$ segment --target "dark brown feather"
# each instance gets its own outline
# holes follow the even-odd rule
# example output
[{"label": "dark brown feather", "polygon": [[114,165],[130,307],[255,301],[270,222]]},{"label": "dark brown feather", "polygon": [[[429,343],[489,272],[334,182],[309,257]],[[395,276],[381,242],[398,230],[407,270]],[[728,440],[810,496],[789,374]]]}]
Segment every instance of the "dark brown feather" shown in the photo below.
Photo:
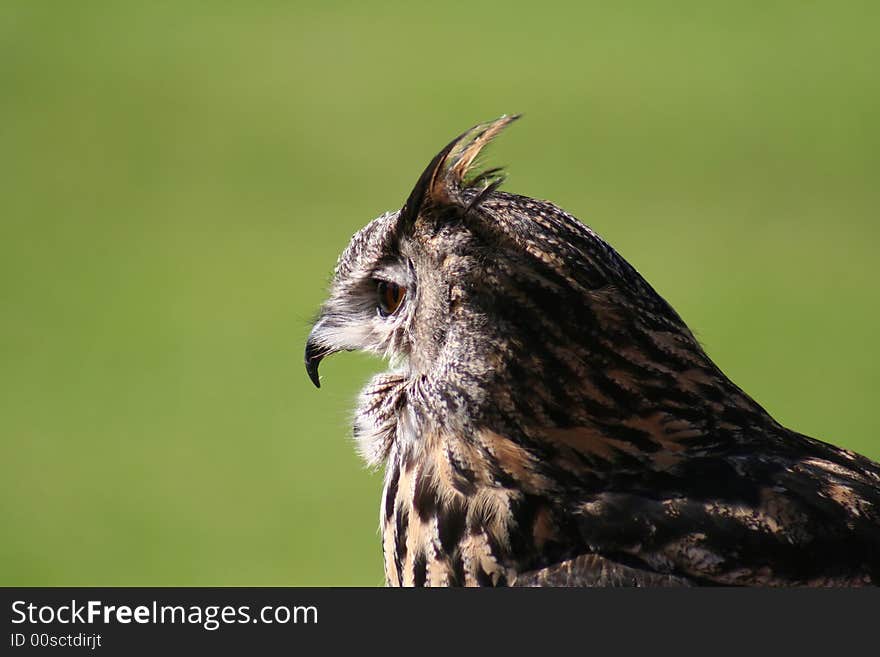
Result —
[{"label": "dark brown feather", "polygon": [[523,573],[517,576],[512,585],[519,587],[672,587],[693,586],[692,582],[684,578],[661,574],[620,564],[595,554],[585,554],[539,570]]}]

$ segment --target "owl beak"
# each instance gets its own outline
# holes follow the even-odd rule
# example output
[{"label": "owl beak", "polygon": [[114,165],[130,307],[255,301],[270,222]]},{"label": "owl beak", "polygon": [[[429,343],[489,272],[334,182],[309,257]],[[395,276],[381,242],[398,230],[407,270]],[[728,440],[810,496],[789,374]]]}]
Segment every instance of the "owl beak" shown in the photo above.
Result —
[{"label": "owl beak", "polygon": [[314,328],[306,343],[304,359],[305,367],[308,375],[313,384],[320,389],[319,371],[318,373],[319,364],[326,354],[326,350],[322,349],[313,339],[314,333]]}]

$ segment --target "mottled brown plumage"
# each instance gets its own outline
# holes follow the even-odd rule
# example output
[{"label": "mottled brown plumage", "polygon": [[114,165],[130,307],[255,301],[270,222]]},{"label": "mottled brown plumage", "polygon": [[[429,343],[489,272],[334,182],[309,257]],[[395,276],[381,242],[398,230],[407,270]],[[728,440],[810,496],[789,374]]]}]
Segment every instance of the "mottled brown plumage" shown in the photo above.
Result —
[{"label": "mottled brown plumage", "polygon": [[388,585],[652,586],[713,584],[846,586],[880,584],[880,464],[782,427],[714,365],[679,316],[613,248],[580,222],[551,203],[497,191],[499,171],[474,173],[472,163],[484,145],[514,119],[504,118],[469,131],[452,142],[427,166],[401,211],[384,214],[355,235],[337,265],[331,292],[306,346],[306,366],[316,386],[319,360],[335,351],[361,349],[391,357],[393,369],[374,378],[361,395],[354,428],[361,452],[370,464],[387,468],[380,517]]}]

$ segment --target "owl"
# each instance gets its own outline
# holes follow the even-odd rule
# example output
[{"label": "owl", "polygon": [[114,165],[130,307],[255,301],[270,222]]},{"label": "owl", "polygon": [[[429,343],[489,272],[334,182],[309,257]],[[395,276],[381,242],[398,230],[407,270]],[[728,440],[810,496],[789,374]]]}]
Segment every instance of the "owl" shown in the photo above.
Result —
[{"label": "owl", "polygon": [[586,225],[550,202],[498,191],[503,172],[474,166],[479,152],[517,116],[505,116],[457,136],[430,161],[400,210],[381,215],[358,232],[338,260],[328,296],[307,340],[304,366],[316,387],[320,360],[338,351],[362,350],[388,358],[391,369],[373,378],[361,393],[354,423],[355,442],[367,464],[386,468],[379,516],[387,586],[665,586],[669,585],[844,586],[880,585],[880,466],[867,458],[784,428],[716,366],[677,313],[626,260]]}]

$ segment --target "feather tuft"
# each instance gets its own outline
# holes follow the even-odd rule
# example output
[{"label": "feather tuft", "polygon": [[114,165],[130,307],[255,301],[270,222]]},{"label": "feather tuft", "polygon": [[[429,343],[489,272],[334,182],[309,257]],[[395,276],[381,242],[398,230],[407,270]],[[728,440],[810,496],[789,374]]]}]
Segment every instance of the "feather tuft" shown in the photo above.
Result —
[{"label": "feather tuft", "polygon": [[[468,210],[472,209],[504,181],[502,168],[493,168],[471,175],[476,169],[474,162],[487,145],[511,123],[522,115],[504,115],[494,121],[477,125],[454,139],[435,156],[421,175],[403,207],[400,218],[404,225],[411,225],[417,219],[423,208],[447,205],[459,205]],[[482,189],[475,198],[465,201],[461,191],[483,185]]]}]

